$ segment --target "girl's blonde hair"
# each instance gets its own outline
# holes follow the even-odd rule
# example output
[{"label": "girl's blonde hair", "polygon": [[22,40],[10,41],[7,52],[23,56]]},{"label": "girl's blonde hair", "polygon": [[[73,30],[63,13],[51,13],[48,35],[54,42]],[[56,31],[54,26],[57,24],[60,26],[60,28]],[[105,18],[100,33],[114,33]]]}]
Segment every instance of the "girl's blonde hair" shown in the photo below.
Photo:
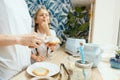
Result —
[{"label": "girl's blonde hair", "polygon": [[[48,13],[50,18],[50,13],[48,11],[45,7],[39,7],[36,12],[34,16],[34,31],[37,32],[38,26],[37,22],[36,24],[36,19],[39,11],[44,10],[46,10]],[[37,53],[36,55],[39,55],[39,53],[36,47],[35,49]],[[49,22],[48,24],[50,24]]]},{"label": "girl's blonde hair", "polygon": [[[42,8],[38,8],[34,16],[34,20],[35,26],[34,27],[34,31],[37,32],[38,26],[38,24],[36,22],[37,15],[39,11],[44,10],[46,10],[48,13],[50,18],[50,13],[48,11],[45,7],[40,7]],[[47,24],[50,25],[50,23]]]}]

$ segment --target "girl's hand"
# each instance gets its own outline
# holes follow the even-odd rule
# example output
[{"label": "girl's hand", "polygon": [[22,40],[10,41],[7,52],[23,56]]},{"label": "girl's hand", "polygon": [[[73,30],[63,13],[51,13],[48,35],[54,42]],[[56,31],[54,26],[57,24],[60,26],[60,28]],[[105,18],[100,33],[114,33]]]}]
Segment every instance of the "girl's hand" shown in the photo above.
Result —
[{"label": "girl's hand", "polygon": [[53,45],[55,46],[50,46],[51,51],[55,51],[57,46],[58,45]]},{"label": "girl's hand", "polygon": [[44,61],[45,59],[45,57],[43,56],[37,56],[36,58],[36,62]]},{"label": "girl's hand", "polygon": [[38,27],[46,34],[48,35],[46,36],[50,36],[51,35],[49,26],[47,22],[44,22],[39,25],[42,25]]},{"label": "girl's hand", "polygon": [[51,51],[55,51],[58,45],[59,44],[47,44],[45,45],[51,49]]}]

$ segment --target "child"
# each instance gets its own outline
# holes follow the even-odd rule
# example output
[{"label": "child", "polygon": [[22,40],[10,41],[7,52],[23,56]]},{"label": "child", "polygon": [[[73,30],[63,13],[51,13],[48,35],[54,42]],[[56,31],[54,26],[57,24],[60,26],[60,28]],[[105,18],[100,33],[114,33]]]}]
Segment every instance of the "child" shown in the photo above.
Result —
[{"label": "child", "polygon": [[[45,40],[47,36],[56,36],[56,32],[53,30],[49,28],[50,20],[50,16],[48,11],[44,8],[40,8],[40,10],[39,8],[35,15],[34,19],[35,23],[35,29],[34,27],[35,33],[36,31],[39,35],[40,36],[44,38],[44,40]],[[34,61],[41,61],[45,60],[45,55],[46,57],[48,53],[55,50],[57,44],[50,46],[49,46],[44,43],[42,43],[39,48],[34,49],[32,52],[32,56],[31,56]]]}]

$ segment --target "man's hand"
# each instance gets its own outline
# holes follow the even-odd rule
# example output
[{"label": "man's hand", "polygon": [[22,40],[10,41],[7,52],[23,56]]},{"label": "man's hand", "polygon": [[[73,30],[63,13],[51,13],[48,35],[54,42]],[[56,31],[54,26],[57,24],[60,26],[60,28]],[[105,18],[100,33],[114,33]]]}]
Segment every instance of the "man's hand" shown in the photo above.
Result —
[{"label": "man's hand", "polygon": [[40,36],[39,37],[37,33],[33,33],[31,34],[27,34],[21,35],[16,38],[18,38],[17,42],[18,40],[18,44],[31,47],[34,48],[38,48],[42,42],[43,40]]}]

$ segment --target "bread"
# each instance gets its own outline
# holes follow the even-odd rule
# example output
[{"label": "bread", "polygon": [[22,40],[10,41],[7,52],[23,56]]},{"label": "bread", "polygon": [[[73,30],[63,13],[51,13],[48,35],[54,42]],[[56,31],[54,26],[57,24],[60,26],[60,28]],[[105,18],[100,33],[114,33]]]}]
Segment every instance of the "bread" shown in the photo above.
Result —
[{"label": "bread", "polygon": [[46,38],[46,43],[50,45],[53,45],[61,43],[59,39],[59,38],[51,36],[50,36]]},{"label": "bread", "polygon": [[35,69],[31,72],[34,74],[38,76],[46,76],[49,72],[49,70],[45,68],[41,67]]},{"label": "bread", "polygon": [[49,42],[46,43],[50,45],[55,45],[59,43],[60,42],[53,41],[51,41]]}]

